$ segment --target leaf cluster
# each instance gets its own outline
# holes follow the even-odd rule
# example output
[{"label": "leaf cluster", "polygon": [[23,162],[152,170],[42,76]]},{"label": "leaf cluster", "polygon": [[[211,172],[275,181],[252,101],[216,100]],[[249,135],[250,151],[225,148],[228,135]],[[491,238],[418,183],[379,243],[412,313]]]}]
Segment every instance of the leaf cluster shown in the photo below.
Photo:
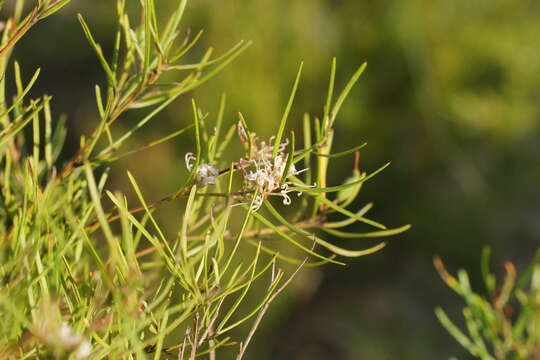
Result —
[{"label": "leaf cluster", "polygon": [[[334,101],[335,58],[332,64],[328,94],[321,120],[304,116],[303,147],[298,147],[293,131],[286,140],[287,121],[300,80],[301,66],[265,163],[284,171],[270,179],[278,185],[265,192],[249,182],[247,166],[262,166],[253,159],[256,137],[241,113],[238,123],[225,123],[226,99],[223,95],[215,118],[192,102],[193,123],[137,149],[124,149],[128,138],[159,115],[172,102],[213,77],[250,45],[241,41],[224,54],[213,58],[213,49],[208,49],[197,63],[183,64],[184,57],[196,44],[202,33],[181,37],[180,27],[187,1],[181,0],[162,25],[154,0],[140,0],[140,20],[134,26],[124,0],[116,0],[118,24],[111,55],[105,53],[82,15],[78,16],[84,34],[103,69],[107,84],[95,87],[97,110],[95,130],[80,138],[80,149],[63,164],[59,159],[67,134],[64,118],[53,116],[50,95],[30,100],[27,95],[39,78],[39,68],[26,82],[18,62],[13,63],[16,93],[8,100],[5,76],[13,46],[34,22],[59,11],[69,0],[38,1],[28,15],[22,16],[24,0],[18,0],[2,31],[0,97],[0,312],[5,325],[0,328],[0,358],[185,359],[216,358],[220,347],[235,346],[240,360],[271,303],[302,267],[332,263],[345,265],[339,257],[356,257],[370,254],[384,247],[384,240],[358,249],[349,249],[323,239],[325,234],[347,239],[378,239],[404,232],[409,226],[391,229],[365,216],[372,206],[368,204],[358,210],[349,210],[364,184],[388,165],[369,173],[360,170],[357,153],[364,145],[339,153],[332,153],[333,125],[346,98],[366,67],[362,65]],[[189,133],[195,141],[194,164],[188,167],[189,179],[173,193],[157,201],[149,201],[134,177],[126,172],[137,199],[108,189],[109,168],[119,159]],[[339,186],[326,185],[330,160],[355,154],[353,175]],[[183,201],[177,232],[171,236],[158,222],[154,213],[164,202]],[[129,109],[143,109],[144,115],[125,132],[113,127]],[[305,195],[293,204],[294,217],[272,200],[284,197],[288,191]],[[241,159],[231,158],[229,149],[238,131],[246,152]],[[254,285],[266,282],[265,290],[253,307],[246,300]],[[358,234],[343,229],[358,222],[373,229]],[[283,262],[296,263],[296,270],[288,275],[280,267]],[[218,168],[216,176],[201,184],[200,179],[210,169]],[[248,324],[249,332],[240,340],[233,330]],[[303,164],[303,173],[292,169]]]},{"label": "leaf cluster", "polygon": [[465,330],[461,330],[440,307],[435,310],[438,319],[450,334],[471,354],[476,358],[484,360],[535,359],[540,355],[540,321],[539,310],[540,270],[538,266],[538,257],[519,278],[514,265],[509,262],[505,262],[505,276],[499,285],[495,276],[490,270],[489,262],[490,254],[489,248],[485,248],[482,255],[482,276],[486,291],[485,295],[474,291],[471,286],[468,274],[465,270],[459,270],[456,277],[450,275],[439,258],[435,258],[434,264],[444,282],[464,300],[465,306],[462,311],[465,324]]}]

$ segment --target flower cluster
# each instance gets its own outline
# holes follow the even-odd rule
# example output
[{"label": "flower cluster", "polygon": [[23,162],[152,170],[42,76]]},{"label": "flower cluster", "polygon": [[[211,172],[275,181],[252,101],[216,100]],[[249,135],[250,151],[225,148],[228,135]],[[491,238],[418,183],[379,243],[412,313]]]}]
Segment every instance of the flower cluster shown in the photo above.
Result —
[{"label": "flower cluster", "polygon": [[[259,209],[266,197],[270,195],[275,195],[283,197],[283,203],[287,205],[291,204],[290,191],[288,187],[287,178],[301,173],[306,170],[298,171],[293,163],[290,163],[287,171],[287,164],[290,154],[286,153],[286,149],[289,144],[289,139],[286,140],[278,146],[277,156],[273,157],[273,153],[275,137],[271,137],[268,142],[259,140],[255,133],[247,133],[240,122],[237,129],[240,139],[249,149],[247,158],[242,158],[236,163],[235,168],[242,174],[245,185],[245,189],[256,194],[252,199],[253,203],[253,210]],[[205,186],[211,184],[215,184],[219,171],[209,164],[205,164],[198,165],[195,171],[196,180],[199,186]],[[185,158],[186,167],[191,172],[197,159],[193,153],[186,153]]]},{"label": "flower cluster", "polygon": [[[242,171],[248,188],[254,190],[257,194],[253,204],[255,210],[259,208],[264,200],[264,198],[270,194],[278,194],[283,197],[283,203],[289,205],[291,202],[289,195],[288,185],[285,181],[287,177],[299,174],[302,171],[297,171],[294,165],[291,163],[286,175],[285,172],[289,155],[283,152],[288,142],[279,145],[279,154],[272,159],[273,146],[271,145],[273,138],[271,138],[268,146],[263,140],[260,144],[259,149],[253,152],[254,156],[249,159],[241,159],[239,163],[239,167]],[[258,147],[255,143],[253,147]]]},{"label": "flower cluster", "polygon": [[[249,158],[241,158],[237,167],[242,171],[244,179],[248,188],[256,192],[256,196],[253,202],[253,207],[255,211],[261,206],[265,198],[271,194],[282,196],[284,205],[291,205],[291,199],[288,194],[290,192],[286,180],[288,177],[297,175],[306,170],[298,171],[293,163],[290,164],[286,174],[287,162],[291,155],[284,152],[289,144],[288,138],[284,143],[279,144],[277,156],[273,157],[274,142],[275,136],[271,137],[268,143],[265,141],[259,141],[255,133],[251,133],[250,150],[250,154]],[[238,126],[240,134],[243,127],[240,122]]]},{"label": "flower cluster", "polygon": [[56,322],[51,314],[49,314],[43,318],[42,318],[40,323],[34,330],[34,334],[45,344],[52,350],[56,357],[63,357],[67,354],[72,354],[72,358],[81,360],[89,357],[92,351],[92,347],[89,341],[85,339],[82,335],[75,333],[72,327],[64,321],[60,322]]},{"label": "flower cluster", "polygon": [[[209,164],[204,163],[198,166],[195,172],[196,179],[198,186],[205,186],[211,184],[216,184],[216,178],[219,174],[219,171]],[[185,161],[187,169],[190,171],[193,169],[193,162],[196,161],[196,156],[190,152],[185,155]]]},{"label": "flower cluster", "polygon": [[71,326],[64,322],[63,322],[57,332],[58,341],[64,348],[69,349],[74,349],[75,359],[83,359],[87,358],[90,354],[92,350],[91,346],[89,341],[84,339],[81,335],[74,332]]}]

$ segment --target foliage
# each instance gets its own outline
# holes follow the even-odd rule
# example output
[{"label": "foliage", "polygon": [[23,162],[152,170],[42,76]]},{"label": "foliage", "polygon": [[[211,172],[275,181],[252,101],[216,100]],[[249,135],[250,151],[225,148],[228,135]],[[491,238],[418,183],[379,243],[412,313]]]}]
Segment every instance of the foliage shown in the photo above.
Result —
[{"label": "foliage", "polygon": [[[67,135],[64,118],[55,119],[49,95],[29,100],[29,94],[41,71],[37,70],[26,84],[18,62],[13,62],[15,89],[10,106],[6,75],[13,47],[34,23],[60,10],[69,0],[40,0],[24,17],[24,0],[16,0],[14,10],[2,29],[0,132],[0,315],[5,323],[0,330],[0,354],[2,358],[111,358],[142,359],[216,357],[221,347],[237,346],[237,359],[241,359],[270,304],[302,267],[329,263],[345,265],[338,257],[359,257],[384,248],[384,241],[356,251],[323,240],[325,232],[343,238],[380,238],[406,231],[409,226],[392,229],[365,217],[371,203],[356,212],[346,209],[358,195],[362,186],[388,165],[367,174],[358,167],[358,152],[363,144],[342,153],[332,153],[335,120],[347,96],[366,68],[362,65],[334,101],[335,59],[332,63],[328,93],[321,120],[304,115],[303,148],[292,131],[288,137],[285,130],[302,71],[301,65],[286,108],[270,142],[260,141],[240,113],[238,124],[231,124],[226,132],[223,114],[227,100],[223,97],[216,117],[204,112],[192,101],[193,123],[141,148],[126,150],[127,141],[135,132],[152,121],[173,101],[212,78],[250,45],[242,41],[217,58],[210,47],[196,64],[181,63],[185,55],[194,47],[202,34],[180,38],[180,28],[187,1],[181,0],[164,24],[159,23],[154,0],[140,0],[140,21],[134,26],[125,0],[117,0],[118,25],[110,58],[99,44],[82,14],[78,16],[83,32],[106,75],[106,87],[95,85],[98,121],[94,131],[80,139],[80,149],[63,165],[60,156]],[[133,175],[127,174],[140,206],[129,207],[135,200],[107,189],[109,168],[119,159],[157,145],[189,132],[197,145],[193,153],[186,153],[187,181],[174,193],[158,201],[147,201]],[[178,199],[187,201],[180,219],[177,234],[167,234],[153,215],[158,205]],[[353,175],[341,185],[328,186],[327,177],[330,160],[355,153]],[[265,293],[253,308],[243,302],[254,282],[268,281]],[[132,108],[144,115],[126,131],[118,131],[114,125]],[[241,158],[230,158],[230,149],[237,133],[245,152]],[[341,230],[357,221],[377,230],[359,233]],[[245,340],[233,339],[232,330],[251,321]],[[288,251],[273,247],[272,237],[291,245]],[[295,215],[288,217],[275,198],[294,208]],[[297,265],[288,277],[280,267],[284,262]],[[240,247],[252,247],[251,257],[240,256]],[[290,193],[305,194],[293,203]],[[188,74],[177,80],[177,73]]]},{"label": "foliage", "polygon": [[455,339],[475,357],[484,360],[531,359],[537,359],[540,355],[540,268],[538,264],[538,256],[525,272],[518,278],[514,265],[508,261],[505,265],[506,273],[502,283],[498,286],[496,278],[489,269],[489,261],[490,253],[489,248],[485,248],[482,257],[482,270],[484,283],[487,291],[487,296],[477,293],[472,290],[467,272],[463,270],[458,271],[457,278],[449,274],[439,258],[435,258],[435,266],[445,283],[460,296],[464,299],[466,305],[463,309],[463,314],[468,335],[452,322],[444,311],[440,308],[436,308],[436,314],[442,324]]}]

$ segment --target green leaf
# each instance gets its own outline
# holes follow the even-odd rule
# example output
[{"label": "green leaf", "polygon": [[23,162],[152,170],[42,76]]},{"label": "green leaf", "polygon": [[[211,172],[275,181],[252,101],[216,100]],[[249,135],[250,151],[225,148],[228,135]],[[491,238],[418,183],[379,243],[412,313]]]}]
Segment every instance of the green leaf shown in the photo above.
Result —
[{"label": "green leaf", "polygon": [[490,260],[490,248],[486,246],[482,249],[481,266],[481,270],[485,285],[488,292],[491,296],[495,296],[496,286],[496,280],[493,274],[491,273],[489,264]]},{"label": "green leaf", "polygon": [[143,65],[142,74],[143,72],[142,83],[146,82],[150,73],[151,57],[152,42],[151,31],[151,25],[152,19],[153,5],[154,5],[152,0],[145,0],[144,13],[144,54]]},{"label": "green leaf", "polygon": [[[357,196],[361,188],[362,183],[360,182],[355,186],[349,187],[341,190],[337,193],[336,198],[339,203],[346,203],[342,206],[346,206],[352,202]],[[360,172],[356,169],[353,170],[353,175],[345,180],[344,185],[351,184],[361,180],[361,176]]]},{"label": "green leaf", "polygon": [[[309,114],[305,113],[303,119],[304,148],[309,149],[312,147],[312,140],[311,123],[310,119]],[[311,165],[311,151],[306,151],[304,158],[304,168],[306,169],[305,180],[306,184],[311,184],[312,175],[312,171],[310,167]]]},{"label": "green leaf", "polygon": [[59,157],[66,139],[67,133],[66,123],[67,119],[65,116],[60,116],[56,126],[53,132],[51,143],[52,151],[53,149],[52,156],[52,163],[54,163]]},{"label": "green leaf", "polygon": [[11,106],[7,109],[4,112],[0,113],[0,118],[2,118],[6,115],[10,113],[13,109],[23,102],[23,101],[25,97],[31,89],[39,76],[40,72],[40,68],[38,68],[35,72],[30,81],[24,90],[17,97]]},{"label": "green leaf", "polygon": [[291,131],[291,140],[290,144],[289,153],[287,156],[286,165],[284,169],[284,171],[281,177],[283,182],[289,175],[289,171],[293,162],[294,153],[295,149],[295,136],[294,131]]},{"label": "green leaf", "polygon": [[380,229],[385,230],[387,230],[385,226],[377,222],[357,215],[347,210],[327,199],[321,196],[316,197],[320,202],[350,218],[353,218],[359,221]]},{"label": "green leaf", "polygon": [[259,303],[252,311],[239,320],[234,323],[223,329],[218,330],[217,334],[222,334],[238,326],[248,320],[252,317],[265,305],[276,289],[283,274],[282,272],[279,272],[262,300]]},{"label": "green leaf", "polygon": [[324,109],[324,113],[323,117],[324,121],[329,121],[329,115],[331,107],[333,95],[335,81],[336,67],[336,59],[337,58],[333,57],[331,65],[331,68],[329,84],[328,89],[326,103]]},{"label": "green leaf", "polygon": [[[160,237],[162,243],[158,246],[167,250],[167,255],[171,261],[174,257],[174,254],[168,243],[164,234],[155,219],[152,215],[145,199],[135,179],[132,174],[128,170],[127,174],[130,182],[138,198],[145,210],[149,218]],[[133,223],[133,220],[131,214],[129,214],[130,219]],[[117,206],[120,206],[119,203],[116,203]]]},{"label": "green leaf", "polygon": [[[0,132],[0,148],[9,140],[19,133],[29,122],[33,120],[38,113],[43,110],[43,105],[38,106],[34,108],[30,114],[25,117],[21,117],[23,121],[11,123],[13,125],[5,129]],[[10,128],[15,127],[13,130]]]},{"label": "green leaf", "polygon": [[161,42],[166,52],[170,48],[176,35],[177,29],[179,26],[187,4],[187,0],[179,0],[177,6],[175,10],[170,17],[162,36],[162,40]]},{"label": "green leaf", "polygon": [[201,128],[200,120],[198,114],[198,109],[196,103],[194,99],[192,99],[192,107],[194,118],[195,133],[196,147],[196,162],[194,166],[194,170],[195,169],[201,164],[202,160],[202,148],[201,135],[201,131],[200,126]]},{"label": "green leaf", "polygon": [[[41,21],[42,20],[51,15],[52,15],[63,8],[65,6],[70,3],[71,0],[60,0],[55,2],[50,6],[42,12],[41,12],[39,17]],[[0,7],[1,9],[1,4]]]},{"label": "green leaf", "polygon": [[[352,224],[357,220],[353,218],[348,218],[340,221],[330,222],[325,222],[323,226],[326,228],[341,228]],[[355,213],[356,215],[361,217],[365,215],[373,206],[372,202],[365,205],[365,206]]]},{"label": "green leaf", "polygon": [[[391,164],[387,163],[372,173],[366,176],[365,174],[358,179],[358,180],[341,185],[332,187],[312,187],[301,184],[305,187],[293,186],[288,189],[292,191],[304,192],[314,194],[321,194],[340,191],[350,188],[356,185],[361,184],[371,179]],[[295,180],[299,180],[296,177]]]},{"label": "green leaf", "polygon": [[213,163],[215,159],[217,149],[217,145],[219,141],[220,137],[224,114],[226,103],[226,96],[224,92],[221,97],[219,107],[214,134],[209,142],[209,149],[208,153],[209,163]]},{"label": "green leaf", "polygon": [[345,87],[339,96],[331,112],[330,116],[331,118],[328,125],[328,129],[332,128],[334,121],[342,106],[349,93],[363,73],[368,64],[365,61],[358,69],[354,74]]},{"label": "green leaf", "polygon": [[448,317],[444,311],[440,308],[436,308],[435,313],[437,317],[441,323],[445,328],[462,346],[470,351],[474,356],[475,354],[473,344],[469,338],[460,330],[454,324]]},{"label": "green leaf", "polygon": [[326,261],[336,264],[341,265],[345,265],[345,263],[334,260],[328,257],[323,256],[315,252],[304,246],[295,240],[264,217],[260,214],[254,211],[253,215],[257,220],[266,226],[274,230],[276,234],[289,242],[296,247],[313,256]]},{"label": "green leaf", "polygon": [[333,158],[337,158],[345,156],[354,153],[367,145],[367,143],[363,143],[363,144],[357,146],[345,151],[333,154],[324,154],[316,152],[313,152],[314,155],[324,157]]},{"label": "green leaf", "polygon": [[250,46],[251,46],[252,42],[248,40],[246,43],[242,42],[242,46],[241,46],[233,53],[226,59],[222,61],[219,65],[214,68],[199,79],[186,87],[182,91],[182,93],[189,91],[198,86],[204,83],[215,76],[220,72],[231,62]]},{"label": "green leaf", "polygon": [[192,64],[172,65],[168,66],[165,70],[195,70],[193,69],[200,70],[206,67],[218,63],[224,60],[232,55],[237,51],[245,44],[244,39],[235,45],[222,55],[214,59],[201,62]]},{"label": "green leaf", "polygon": [[329,250],[341,256],[353,258],[360,257],[372,254],[381,250],[386,246],[386,242],[382,242],[372,247],[366,249],[360,250],[350,250],[339,247],[333,244],[327,242],[323,240],[319,239],[317,243],[325,247]]},{"label": "green leaf", "polygon": [[83,31],[89,43],[95,52],[103,68],[107,75],[110,86],[115,87],[116,85],[116,80],[113,72],[105,58],[102,51],[101,47],[96,43],[90,30],[82,15],[80,12],[77,16],[80,23],[83,29]]},{"label": "green leaf", "polygon": [[94,211],[95,211],[102,230],[109,246],[109,250],[113,261],[116,260],[116,265],[119,265],[121,263],[119,260],[120,255],[117,249],[116,244],[116,240],[110,227],[107,221],[107,218],[103,209],[101,202],[101,195],[98,190],[92,169],[89,163],[85,163],[84,168],[86,176],[89,191],[91,199],[94,205]]},{"label": "green leaf", "polygon": [[[262,245],[261,246],[261,250],[285,262],[290,264],[297,265],[302,264],[303,261],[292,257],[286,256],[276,251]],[[324,265],[330,261],[324,260],[320,261],[312,262],[305,263],[304,267],[316,267]],[[254,246],[258,246],[260,243],[253,240],[249,240],[249,243]],[[329,259],[333,259],[337,256],[334,254],[328,257]]]},{"label": "green leaf", "polygon": [[253,212],[253,205],[256,198],[258,194],[256,191],[248,208],[244,207],[247,211],[246,215],[242,224],[240,231],[237,236],[234,246],[231,252],[228,257],[226,264],[222,269],[222,275],[226,272],[231,263],[233,258],[237,251],[244,234],[247,229],[251,219],[251,215],[257,214]]},{"label": "green leaf", "polygon": [[296,78],[294,83],[293,88],[283,115],[281,119],[277,134],[275,140],[272,157],[274,158],[277,156],[279,147],[281,143],[281,141],[284,131],[287,119],[293,103],[296,93],[301,75],[303,66],[303,62],[301,62]]},{"label": "green leaf", "polygon": [[192,41],[179,51],[173,58],[169,60],[169,63],[173,63],[177,61],[185,55],[198,41],[204,32],[204,30],[200,30],[197,34]]},{"label": "green leaf", "polygon": [[398,228],[362,233],[350,233],[323,227],[321,229],[326,232],[335,236],[342,238],[374,238],[385,237],[399,234],[408,230],[411,228],[411,225],[405,225]]},{"label": "green leaf", "polygon": [[[238,128],[237,130],[239,133],[245,149],[248,153],[248,158],[251,158],[253,148],[251,132],[245,119],[242,113],[240,112],[239,111],[238,116],[239,116],[240,124],[238,124],[238,127],[242,126],[244,128]],[[245,141],[241,138],[245,136]]]},{"label": "green leaf", "polygon": [[346,183],[342,185],[322,188],[316,187],[304,186],[306,187],[293,186],[289,186],[288,190],[299,192],[314,194],[318,194],[334,192],[338,192],[352,187],[365,181],[365,178],[361,178],[353,182]]},{"label": "green leaf", "polygon": [[296,227],[291,224],[281,216],[277,210],[271,205],[269,201],[264,201],[267,208],[276,219],[286,227],[293,232],[309,239],[313,239],[316,243],[326,248],[336,254],[346,257],[358,257],[368,255],[378,251],[385,247],[386,244],[384,242],[370,248],[361,250],[350,250],[337,246],[319,238],[315,235],[303,230]]},{"label": "green leaf", "polygon": [[236,311],[248,292],[256,274],[255,272],[257,267],[257,263],[259,258],[260,252],[260,241],[258,246],[256,254],[252,263],[250,266],[251,270],[251,273],[247,283],[243,290],[234,303],[229,309],[229,310],[222,319],[220,323],[217,328],[217,332],[220,333],[227,323],[230,318]]},{"label": "green leaf", "polygon": [[48,169],[50,170],[53,164],[52,155],[52,144],[51,140],[52,134],[52,118],[51,114],[50,103],[51,97],[44,96],[44,110],[45,128],[45,132],[44,136],[45,140],[45,161]]}]

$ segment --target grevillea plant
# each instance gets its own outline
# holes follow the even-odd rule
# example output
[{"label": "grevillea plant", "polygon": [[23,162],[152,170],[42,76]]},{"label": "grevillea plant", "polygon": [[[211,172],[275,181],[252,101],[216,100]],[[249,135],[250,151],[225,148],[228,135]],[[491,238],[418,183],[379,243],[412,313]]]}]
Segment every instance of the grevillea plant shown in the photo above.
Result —
[{"label": "grevillea plant", "polygon": [[[111,54],[105,54],[82,15],[78,16],[84,35],[106,74],[107,84],[95,87],[97,105],[95,130],[80,139],[80,149],[74,154],[61,153],[67,132],[63,122],[52,117],[50,96],[30,100],[27,95],[39,76],[38,69],[27,83],[18,63],[9,60],[17,41],[38,21],[60,10],[69,0],[37,0],[25,16],[25,0],[15,0],[9,10],[5,9],[0,51],[0,165],[0,318],[0,358],[35,359],[166,359],[218,358],[222,347],[232,347],[241,360],[270,304],[302,267],[330,263],[344,266],[343,258],[367,255],[382,249],[385,243],[376,239],[407,231],[408,226],[390,229],[366,216],[372,204],[349,211],[363,185],[386,166],[369,173],[359,169],[358,152],[365,144],[340,153],[332,153],[335,120],[346,98],[366,67],[362,65],[334,100],[336,61],[332,62],[328,92],[321,119],[305,115],[302,141],[285,131],[301,73],[301,66],[282,119],[276,122],[276,134],[265,141],[256,136],[240,113],[238,121],[225,122],[225,96],[215,116],[204,112],[192,101],[193,122],[139,149],[126,149],[126,142],[138,129],[157,119],[163,109],[181,96],[212,78],[250,45],[242,41],[217,58],[209,48],[196,63],[184,63],[185,55],[196,45],[200,35],[181,37],[181,23],[187,0],[181,0],[165,22],[160,23],[153,0],[138,1],[141,13],[134,17],[127,13],[125,0],[116,1],[118,26]],[[108,190],[108,172],[119,159],[182,136],[191,136],[196,147],[185,155],[187,181],[163,199],[149,202],[134,177],[127,171],[136,198]],[[178,217],[180,226],[175,236],[168,235],[153,215],[156,208],[169,200],[185,204]],[[349,155],[355,159],[351,177],[338,186],[326,184],[330,160]],[[334,238],[371,239],[376,244],[349,249],[325,238],[328,233]],[[144,115],[125,132],[115,126],[131,108]],[[257,304],[244,302],[254,282],[268,282]],[[347,226],[359,222],[374,229],[360,234],[346,231]],[[15,93],[7,93],[5,73],[14,71]],[[243,155],[235,158],[229,148],[236,143],[244,147]],[[251,325],[245,335],[231,331],[246,323]],[[283,262],[297,264],[292,272],[281,270]]]},{"label": "grevillea plant", "polygon": [[441,323],[454,338],[474,357],[482,360],[539,359],[540,353],[540,251],[538,251],[533,261],[519,277],[515,267],[510,261],[505,263],[505,276],[499,284],[495,275],[491,272],[489,263],[490,253],[489,248],[485,248],[482,257],[481,266],[485,292],[475,292],[470,283],[468,273],[464,270],[459,270],[456,278],[450,275],[439,258],[435,258],[435,266],[444,282],[464,300],[465,305],[462,311],[466,330],[461,330],[440,307],[436,309],[436,314]]}]

